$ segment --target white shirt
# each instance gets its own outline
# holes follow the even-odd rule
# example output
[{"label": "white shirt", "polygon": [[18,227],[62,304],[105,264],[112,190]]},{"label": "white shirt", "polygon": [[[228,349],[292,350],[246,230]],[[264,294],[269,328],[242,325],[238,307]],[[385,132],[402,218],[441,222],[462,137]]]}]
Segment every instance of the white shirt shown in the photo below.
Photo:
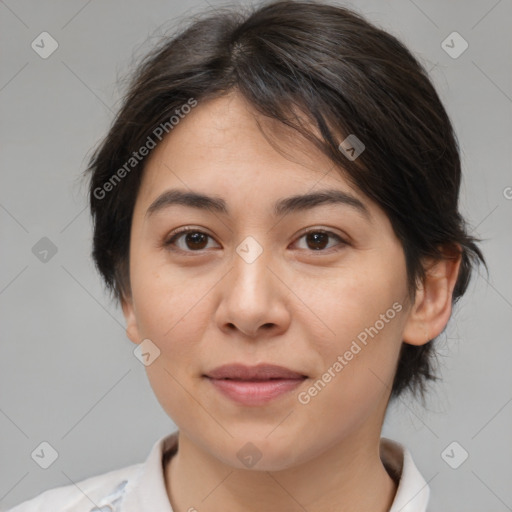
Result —
[{"label": "white shirt", "polygon": [[[76,483],[50,489],[14,507],[6,512],[173,512],[166,490],[164,474],[163,456],[170,457],[177,451],[178,432],[174,432],[159,439],[153,446],[145,462],[128,466],[86,479]],[[396,495],[389,512],[428,512],[427,507],[430,491],[429,487],[416,467],[409,451],[402,445],[389,439],[380,438],[380,455],[385,468],[398,484]]]}]

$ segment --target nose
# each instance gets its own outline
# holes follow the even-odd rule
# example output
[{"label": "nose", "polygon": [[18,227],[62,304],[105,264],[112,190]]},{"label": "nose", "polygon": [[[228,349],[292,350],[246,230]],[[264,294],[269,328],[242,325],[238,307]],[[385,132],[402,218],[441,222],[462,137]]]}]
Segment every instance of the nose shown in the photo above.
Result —
[{"label": "nose", "polygon": [[290,313],[287,302],[290,291],[276,269],[278,265],[273,264],[271,255],[264,251],[253,261],[247,260],[237,254],[234,257],[233,268],[227,274],[220,287],[221,298],[216,314],[216,321],[219,328],[228,334],[238,331],[247,337],[259,339],[263,337],[275,336],[287,330],[290,323]]}]

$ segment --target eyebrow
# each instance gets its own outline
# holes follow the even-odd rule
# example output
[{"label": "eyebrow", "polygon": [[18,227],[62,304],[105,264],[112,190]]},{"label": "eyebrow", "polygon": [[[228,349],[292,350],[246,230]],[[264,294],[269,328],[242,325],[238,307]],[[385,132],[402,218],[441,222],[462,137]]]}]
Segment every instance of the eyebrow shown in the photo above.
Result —
[{"label": "eyebrow", "polygon": [[[369,220],[371,219],[370,213],[366,206],[357,198],[349,193],[334,189],[327,189],[302,195],[296,195],[280,199],[274,203],[273,214],[277,216],[285,215],[289,213],[309,210],[322,205],[331,204],[338,204],[350,207],[362,214]],[[201,210],[209,211],[220,214],[229,215],[229,210],[224,199],[215,196],[211,196],[191,191],[184,191],[177,189],[169,189],[157,197],[152,203],[147,210],[145,216],[149,217],[160,211],[174,205],[180,205]]]}]

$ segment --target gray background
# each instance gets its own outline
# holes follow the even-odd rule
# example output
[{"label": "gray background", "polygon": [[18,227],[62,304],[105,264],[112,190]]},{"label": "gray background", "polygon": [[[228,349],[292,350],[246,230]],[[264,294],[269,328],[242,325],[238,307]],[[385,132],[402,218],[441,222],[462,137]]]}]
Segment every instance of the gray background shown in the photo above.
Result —
[{"label": "gray background", "polygon": [[[143,461],[156,439],[175,428],[154,397],[141,363],[133,355],[134,345],[125,337],[123,313],[109,302],[91,260],[91,225],[86,204],[86,186],[79,178],[94,147],[105,134],[122,92],[118,79],[130,71],[134,59],[142,55],[164,28],[176,26],[178,16],[208,8],[206,1],[20,1],[0,1],[2,62],[0,83],[1,163],[0,214],[1,231],[0,300],[1,344],[0,371],[0,507],[6,509],[49,488],[67,484],[129,464]],[[477,235],[485,239],[483,246],[491,270],[489,280],[483,272],[473,281],[438,345],[443,381],[432,390],[426,408],[406,397],[388,410],[383,435],[400,441],[409,447],[422,474],[431,483],[433,511],[497,512],[512,510],[512,411],[511,342],[512,314],[511,231],[512,197],[511,147],[512,123],[512,86],[511,1],[358,0],[347,4],[402,39],[427,67],[453,122],[460,142],[465,176],[462,191],[462,210]],[[48,441],[60,454],[55,463],[44,471],[29,456],[42,441]],[[42,59],[30,46],[42,31],[48,31],[60,46],[48,59]],[[470,454],[458,470],[449,467],[440,454],[455,440]],[[456,59],[447,54],[440,43],[455,30],[470,44],[467,50]],[[42,237],[48,237],[59,251],[44,263],[31,250]]]}]

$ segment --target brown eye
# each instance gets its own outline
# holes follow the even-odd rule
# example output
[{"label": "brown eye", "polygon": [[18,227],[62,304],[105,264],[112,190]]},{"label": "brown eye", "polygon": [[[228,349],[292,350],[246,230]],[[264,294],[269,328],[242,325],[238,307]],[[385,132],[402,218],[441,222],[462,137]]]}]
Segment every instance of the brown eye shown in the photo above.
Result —
[{"label": "brown eye", "polygon": [[[184,229],[172,236],[165,244],[165,246],[176,246],[178,250],[181,250],[185,252],[197,252],[205,249],[208,243],[209,235],[200,231],[191,229]],[[183,241],[181,246],[175,242],[181,240]]]},{"label": "brown eye", "polygon": [[186,233],[184,239],[187,247],[192,249],[199,250],[204,249],[207,244],[207,237],[204,233],[196,232]]},{"label": "brown eye", "polygon": [[346,245],[346,242],[338,235],[334,233],[329,231],[319,230],[311,230],[303,235],[299,238],[306,240],[306,249],[313,251],[322,251],[327,252],[332,246],[327,248],[330,239],[337,239],[340,243],[336,245]]},{"label": "brown eye", "polygon": [[324,249],[328,243],[329,239],[329,235],[321,232],[315,233],[309,233],[305,236],[309,247],[316,250]]}]

